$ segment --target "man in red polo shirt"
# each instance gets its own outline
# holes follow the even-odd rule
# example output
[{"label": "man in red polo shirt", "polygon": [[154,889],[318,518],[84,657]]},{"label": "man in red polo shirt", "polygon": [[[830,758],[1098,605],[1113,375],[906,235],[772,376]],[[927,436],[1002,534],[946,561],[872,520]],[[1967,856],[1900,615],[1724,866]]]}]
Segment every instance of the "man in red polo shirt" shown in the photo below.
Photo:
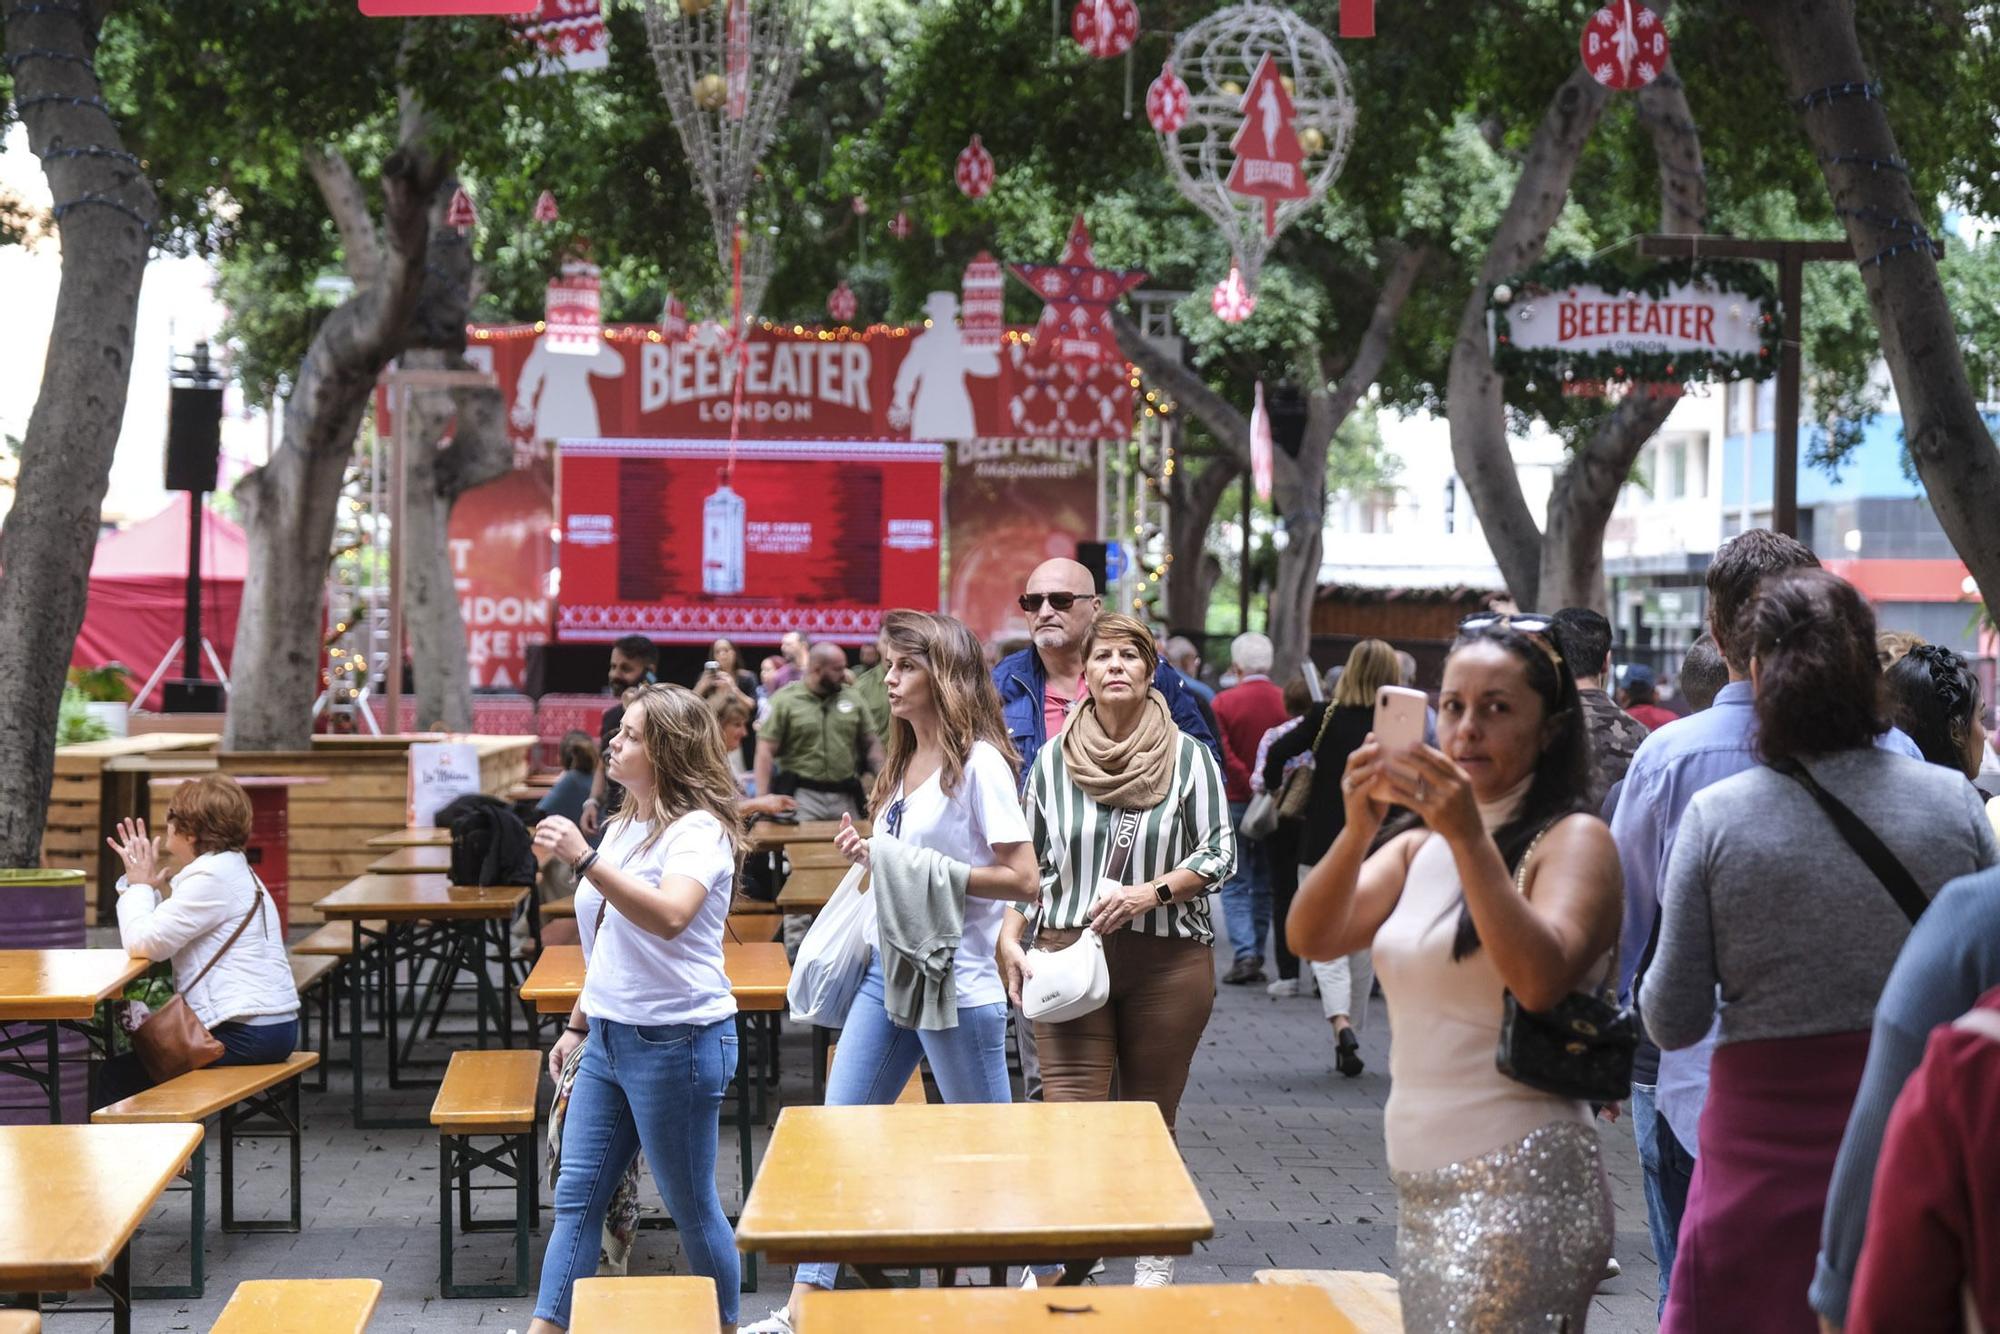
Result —
[{"label": "man in red polo shirt", "polygon": [[1263,843],[1244,838],[1240,825],[1251,796],[1250,773],[1259,744],[1266,731],[1288,719],[1281,688],[1269,678],[1275,650],[1269,637],[1253,632],[1240,635],[1231,643],[1232,666],[1238,684],[1217,694],[1212,705],[1221,733],[1225,775],[1225,793],[1239,838],[1236,869],[1222,888],[1223,911],[1234,953],[1234,963],[1223,982],[1238,985],[1264,981],[1264,942],[1271,929],[1271,891],[1268,861]]}]

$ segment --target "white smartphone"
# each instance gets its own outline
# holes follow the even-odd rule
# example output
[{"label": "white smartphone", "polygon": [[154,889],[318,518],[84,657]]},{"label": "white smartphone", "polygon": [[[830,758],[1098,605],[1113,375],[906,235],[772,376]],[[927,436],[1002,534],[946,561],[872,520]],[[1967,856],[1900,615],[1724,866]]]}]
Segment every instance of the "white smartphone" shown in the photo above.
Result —
[{"label": "white smartphone", "polygon": [[1428,705],[1428,698],[1422,691],[1394,685],[1385,685],[1379,688],[1376,700],[1373,727],[1375,739],[1384,750],[1391,753],[1412,750],[1421,745],[1424,739]]}]

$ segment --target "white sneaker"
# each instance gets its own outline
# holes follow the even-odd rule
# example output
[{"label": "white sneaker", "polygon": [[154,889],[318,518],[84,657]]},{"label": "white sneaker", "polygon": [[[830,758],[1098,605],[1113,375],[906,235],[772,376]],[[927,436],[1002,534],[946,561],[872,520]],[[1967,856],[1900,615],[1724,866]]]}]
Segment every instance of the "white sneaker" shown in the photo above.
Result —
[{"label": "white sneaker", "polygon": [[1279,998],[1289,998],[1298,996],[1300,992],[1299,980],[1295,978],[1289,979],[1281,978],[1268,984],[1266,988],[1267,995]]},{"label": "white sneaker", "polygon": [[1134,1286],[1140,1288],[1155,1288],[1171,1286],[1174,1278],[1175,1263],[1173,1257],[1159,1256],[1142,1256],[1136,1260]]},{"label": "white sneaker", "polygon": [[752,1324],[741,1326],[738,1334],[794,1334],[794,1326],[791,1319],[788,1306],[781,1306],[771,1312],[763,1319]]}]

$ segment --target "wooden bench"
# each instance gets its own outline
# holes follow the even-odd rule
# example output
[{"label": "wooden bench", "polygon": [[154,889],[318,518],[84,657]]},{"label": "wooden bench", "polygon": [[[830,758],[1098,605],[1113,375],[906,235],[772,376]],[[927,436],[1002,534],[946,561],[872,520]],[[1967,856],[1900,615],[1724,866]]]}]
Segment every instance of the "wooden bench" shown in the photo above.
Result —
[{"label": "wooden bench", "polygon": [[1259,1284],[1313,1286],[1327,1291],[1340,1311],[1360,1334],[1400,1334],[1403,1326],[1396,1280],[1391,1275],[1369,1271],[1265,1269],[1254,1272],[1254,1279]]},{"label": "wooden bench", "polygon": [[[318,1053],[296,1051],[283,1062],[263,1065],[210,1066],[190,1072],[92,1112],[93,1124],[202,1124],[219,1113],[221,1120],[222,1230],[230,1233],[301,1231],[301,1118],[299,1105],[300,1075],[320,1063]],[[288,1220],[238,1220],[235,1215],[234,1148],[240,1140],[286,1138],[290,1154],[290,1214]],[[169,1287],[134,1287],[135,1295],[151,1297],[201,1297],[205,1286],[204,1239],[206,1219],[205,1138],[192,1155],[189,1174],[190,1214],[189,1284]]]},{"label": "wooden bench", "polygon": [[[351,921],[331,921],[323,924],[289,947],[289,952],[296,956],[330,955],[344,958],[352,956],[355,950],[355,923]],[[371,920],[358,924],[364,929],[379,936],[386,930],[386,921]]]},{"label": "wooden bench", "polygon": [[[453,1054],[431,1111],[431,1123],[439,1129],[440,1241],[440,1289],[445,1298],[522,1297],[529,1293],[529,1230],[540,1221],[536,1148],[537,1095],[544,1057],[539,1050],[459,1051]],[[466,1233],[513,1230],[515,1237],[515,1272],[513,1285],[456,1285],[452,1279],[454,1189],[457,1193],[459,1231]],[[474,1220],[470,1205],[473,1190],[511,1189],[516,1197],[511,1220]],[[471,1185],[473,1169],[487,1168],[512,1184],[508,1187]],[[489,1150],[474,1147],[472,1139],[497,1137],[501,1144]]]},{"label": "wooden bench", "polygon": [[732,913],[726,919],[726,928],[729,939],[743,943],[766,943],[776,940],[782,927],[782,918],[774,913]]},{"label": "wooden bench", "polygon": [[570,1334],[635,1334],[639,1331],[705,1331],[718,1327],[719,1310],[714,1280],[704,1277],[621,1277],[581,1279],[574,1286]]},{"label": "wooden bench", "polygon": [[[336,987],[334,976],[342,966],[342,959],[332,955],[293,956],[289,961],[300,1005],[299,1047],[317,1049],[320,1059],[311,1088],[321,1092],[327,1090],[328,1062],[333,1031],[334,1005]],[[319,1038],[317,1045],[312,1041],[313,1017],[316,1008]]]},{"label": "wooden bench", "polygon": [[360,1334],[368,1325],[384,1285],[377,1279],[335,1279],[331,1280],[251,1280],[240,1283],[211,1330],[211,1334]]},{"label": "wooden bench", "polygon": [[39,1334],[42,1328],[40,1314],[29,1311],[0,1311],[0,1334]]}]

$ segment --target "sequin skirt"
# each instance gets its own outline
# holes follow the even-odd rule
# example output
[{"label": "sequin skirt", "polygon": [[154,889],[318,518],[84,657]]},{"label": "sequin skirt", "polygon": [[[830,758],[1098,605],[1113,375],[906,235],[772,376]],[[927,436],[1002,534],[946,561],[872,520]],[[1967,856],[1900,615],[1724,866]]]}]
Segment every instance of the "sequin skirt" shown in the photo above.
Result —
[{"label": "sequin skirt", "polygon": [[1529,1331],[1582,1331],[1593,1294],[1613,1248],[1613,1213],[1594,1127],[1564,1121],[1539,1128],[1515,1144],[1476,1159],[1427,1172],[1391,1173],[1401,1201],[1397,1248],[1399,1290],[1405,1328],[1425,1334],[1512,1334]]}]

